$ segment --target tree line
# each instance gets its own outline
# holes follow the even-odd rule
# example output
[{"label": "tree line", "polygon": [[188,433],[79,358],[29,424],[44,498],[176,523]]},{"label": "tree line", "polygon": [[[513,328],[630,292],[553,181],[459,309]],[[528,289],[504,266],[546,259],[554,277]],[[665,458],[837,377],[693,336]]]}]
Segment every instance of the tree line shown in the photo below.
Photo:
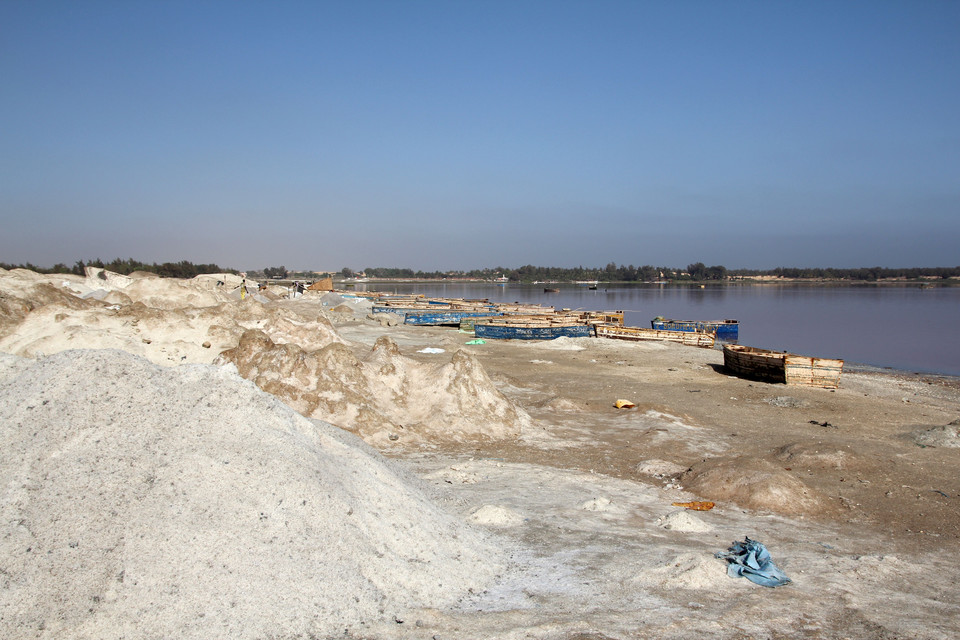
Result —
[{"label": "tree line", "polygon": [[[904,279],[908,280],[960,278],[960,267],[902,268],[871,267],[867,268],[799,268],[779,267],[770,270],[728,269],[721,265],[708,266],[701,262],[688,264],[685,269],[648,265],[639,266],[618,264],[611,262],[604,267],[554,267],[527,265],[515,268],[499,267],[469,270],[425,271],[392,267],[369,267],[362,272],[368,278],[416,279],[427,280],[458,279],[492,280],[504,276],[515,282],[581,281],[594,280],[626,282],[691,281],[724,281],[732,278],[779,277],[791,279],[841,280],[866,282],[890,279]],[[215,264],[194,264],[188,261],[156,263],[148,264],[129,258],[105,262],[98,260],[78,260],[72,267],[60,262],[49,269],[29,263],[21,264],[0,263],[0,268],[7,269],[23,268],[39,273],[69,273],[84,276],[86,266],[101,268],[124,275],[139,271],[154,273],[162,277],[190,278],[207,273],[240,273],[235,269],[221,267]],[[319,277],[315,272],[290,272],[283,265],[250,272],[251,277],[295,277],[306,279]],[[338,275],[352,277],[358,274],[345,266]]]},{"label": "tree line", "polygon": [[604,267],[582,267],[568,268],[527,265],[517,268],[498,267],[466,271],[417,271],[407,268],[368,267],[363,273],[370,278],[399,278],[437,280],[454,278],[490,280],[503,276],[517,282],[581,281],[592,280],[628,282],[690,281],[704,282],[767,276],[797,279],[872,281],[887,279],[920,279],[960,277],[960,267],[908,268],[795,268],[779,267],[769,270],[729,269],[721,265],[708,266],[701,262],[689,264],[685,269],[648,265],[639,266],[618,264],[611,262]]},{"label": "tree line", "polygon": [[162,277],[179,278],[192,278],[200,274],[215,273],[226,273],[239,274],[237,270],[230,268],[223,268],[215,264],[194,264],[188,261],[157,263],[148,264],[130,258],[124,259],[117,258],[110,262],[104,262],[99,259],[93,260],[77,260],[71,268],[63,263],[59,263],[50,268],[39,267],[29,262],[18,265],[9,264],[0,262],[0,268],[8,269],[23,268],[39,273],[52,274],[60,273],[84,276],[86,267],[94,267],[125,275],[138,271],[154,273]]}]

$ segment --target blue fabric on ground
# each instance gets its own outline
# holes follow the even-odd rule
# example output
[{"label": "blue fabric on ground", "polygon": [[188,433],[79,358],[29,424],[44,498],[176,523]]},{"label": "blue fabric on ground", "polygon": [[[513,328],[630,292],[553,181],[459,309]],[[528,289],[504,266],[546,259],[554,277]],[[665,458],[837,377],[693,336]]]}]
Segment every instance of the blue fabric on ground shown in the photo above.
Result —
[{"label": "blue fabric on ground", "polygon": [[725,559],[729,561],[727,572],[730,577],[744,577],[759,585],[770,587],[777,587],[792,582],[773,562],[769,553],[763,544],[746,537],[744,542],[734,542],[727,552],[716,552],[715,557]]}]

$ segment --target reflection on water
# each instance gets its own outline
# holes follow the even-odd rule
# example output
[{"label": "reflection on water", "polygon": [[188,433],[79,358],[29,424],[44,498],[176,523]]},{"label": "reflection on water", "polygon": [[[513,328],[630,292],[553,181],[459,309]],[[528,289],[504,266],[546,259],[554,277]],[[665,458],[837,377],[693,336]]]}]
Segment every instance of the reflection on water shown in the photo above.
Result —
[{"label": "reflection on water", "polygon": [[960,340],[955,335],[960,322],[960,287],[874,286],[748,285],[689,286],[667,285],[600,285],[596,291],[577,285],[548,285],[560,292],[546,293],[543,285],[507,285],[456,283],[370,283],[367,288],[373,290],[463,298],[487,298],[494,301],[540,303],[560,308],[599,310],[624,310],[627,325],[649,327],[653,317],[700,320],[735,319],[740,321],[739,344],[794,352],[806,355],[841,358],[845,361],[907,370],[960,375]]}]

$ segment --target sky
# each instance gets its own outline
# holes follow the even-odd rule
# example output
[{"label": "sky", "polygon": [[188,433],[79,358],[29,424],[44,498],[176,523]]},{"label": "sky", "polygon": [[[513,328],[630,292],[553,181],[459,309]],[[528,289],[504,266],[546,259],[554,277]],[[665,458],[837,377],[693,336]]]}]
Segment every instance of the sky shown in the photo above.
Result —
[{"label": "sky", "polygon": [[960,266],[960,1],[710,1],[418,0],[268,1],[3,0],[0,11],[0,262],[43,265],[131,257],[148,263],[186,260],[246,270],[282,265],[290,269],[397,267],[428,271],[493,267],[643,265],[683,267],[694,262],[751,270],[783,267]]}]

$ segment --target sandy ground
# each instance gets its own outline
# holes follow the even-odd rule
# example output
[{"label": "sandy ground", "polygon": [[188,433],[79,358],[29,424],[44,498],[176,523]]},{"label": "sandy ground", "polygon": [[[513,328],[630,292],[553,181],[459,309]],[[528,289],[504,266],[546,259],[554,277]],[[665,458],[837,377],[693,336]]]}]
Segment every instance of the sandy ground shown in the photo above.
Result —
[{"label": "sandy ground", "polygon": [[[837,391],[742,381],[723,372],[721,351],[658,343],[634,343],[585,339],[530,343],[508,341],[461,347],[470,337],[451,329],[400,326],[390,334],[410,357],[430,361],[463,347],[476,356],[504,394],[529,412],[536,426],[520,440],[431,447],[413,456],[399,448],[391,454],[411,461],[446,494],[446,500],[467,518],[484,504],[507,507],[523,517],[505,528],[535,553],[542,582],[527,592],[529,610],[502,612],[483,623],[499,637],[698,637],[960,637],[960,453],[957,426],[947,426],[960,417],[960,390],[956,379],[885,372],[846,372]],[[772,590],[729,578],[711,554],[746,536],[763,541],[794,584]],[[358,323],[337,326],[342,337],[366,345],[380,331]],[[703,499],[717,502],[709,513],[672,508],[671,503]],[[419,354],[427,345],[445,348],[443,355]],[[615,400],[634,401],[636,409],[615,409]]]},{"label": "sandy ground", "polygon": [[[362,305],[335,307],[315,299],[243,303],[212,290],[198,308],[182,304],[182,294],[143,293],[152,311],[142,312],[129,282],[124,291],[81,304],[42,288],[43,304],[26,304],[38,284],[22,274],[5,291],[0,350],[23,357],[0,360],[9,405],[26,392],[15,381],[51,359],[50,353],[77,346],[119,349],[175,370],[191,362],[190,384],[228,384],[259,394],[238,372],[309,418],[327,420],[366,439],[399,470],[394,479],[362,445],[334,466],[402,487],[395,515],[345,538],[332,513],[314,514],[296,528],[307,544],[337,546],[345,564],[393,572],[391,580],[371,578],[377,589],[358,588],[355,611],[343,603],[323,616],[293,616],[301,626],[274,623],[290,612],[270,593],[252,625],[211,601],[190,606],[203,609],[206,623],[152,627],[186,637],[522,638],[960,638],[960,435],[960,390],[955,379],[880,372],[845,372],[835,391],[750,382],[726,375],[721,352],[676,345],[584,339],[464,345],[473,336],[448,328],[390,326],[369,317]],[[30,566],[17,560],[0,566],[0,630],[5,637],[154,637],[123,617],[125,633],[109,632],[112,619],[71,602],[48,580],[24,578]],[[725,563],[713,555],[746,536],[764,543],[793,583],[772,590],[726,576]],[[26,489],[45,486],[37,465],[24,459],[4,469],[6,540],[22,540]],[[308,595],[336,588],[343,575],[318,568],[312,578],[297,573],[294,586],[274,578],[310,607]],[[79,610],[76,625],[12,626],[27,609],[22,597],[51,602],[30,615]],[[317,468],[325,496],[374,512],[386,508],[372,496],[337,494],[344,479]],[[384,565],[383,554],[393,548],[438,548],[429,571],[419,569],[415,559]],[[258,496],[283,480],[260,470],[236,491]],[[251,600],[248,583],[213,582],[219,591]],[[416,580],[448,571],[442,598]],[[244,423],[244,440],[260,442],[251,421],[219,409],[229,423]],[[12,423],[2,425],[32,452],[53,445],[28,439]],[[714,500],[711,511],[689,511],[673,502]],[[185,429],[213,428],[189,412],[178,419]],[[89,279],[72,283],[76,295],[98,290]],[[56,324],[71,326],[72,342],[57,338]],[[5,413],[23,425],[26,413],[8,406]],[[176,563],[200,562],[201,554],[173,556]],[[49,517],[50,539],[58,539],[58,517]],[[616,410],[616,399],[630,399],[637,407]],[[489,570],[470,569],[480,552]],[[151,600],[141,593],[138,606],[149,611]],[[308,427],[285,416],[298,434]],[[272,417],[283,412],[258,399]],[[212,622],[230,619],[233,633]],[[298,562],[315,562],[298,547]],[[242,543],[241,529],[227,532]],[[460,555],[449,536],[464,544]],[[238,555],[238,571],[250,571]],[[86,476],[104,471],[81,467]]]}]

